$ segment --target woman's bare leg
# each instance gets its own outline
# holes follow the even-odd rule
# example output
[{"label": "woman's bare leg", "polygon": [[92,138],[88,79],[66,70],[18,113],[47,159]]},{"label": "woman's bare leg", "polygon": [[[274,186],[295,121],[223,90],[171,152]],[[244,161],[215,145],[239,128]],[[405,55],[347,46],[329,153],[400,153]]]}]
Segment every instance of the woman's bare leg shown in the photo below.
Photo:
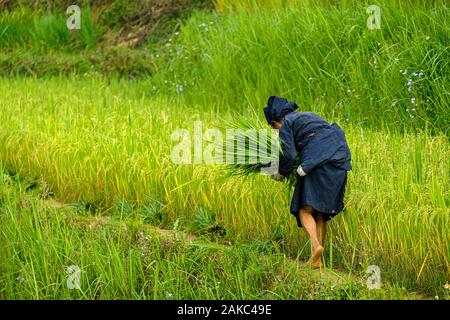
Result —
[{"label": "woman's bare leg", "polygon": [[317,214],[315,218],[317,227],[319,241],[322,246],[326,245],[325,244],[327,230],[326,225],[325,217],[321,214]]},{"label": "woman's bare leg", "polygon": [[299,215],[302,225],[310,236],[312,243],[312,251],[311,264],[313,268],[317,268],[322,266],[321,256],[324,249],[319,241],[316,222],[313,216],[314,211],[312,207],[308,206],[304,206],[299,210]]},{"label": "woman's bare leg", "polygon": [[[318,234],[318,238],[320,243],[322,246],[323,247],[325,246],[326,232],[327,231],[326,226],[326,221],[324,216],[323,215],[323,214],[318,213],[314,215],[314,217],[316,222]],[[323,265],[322,256],[320,259]]]}]

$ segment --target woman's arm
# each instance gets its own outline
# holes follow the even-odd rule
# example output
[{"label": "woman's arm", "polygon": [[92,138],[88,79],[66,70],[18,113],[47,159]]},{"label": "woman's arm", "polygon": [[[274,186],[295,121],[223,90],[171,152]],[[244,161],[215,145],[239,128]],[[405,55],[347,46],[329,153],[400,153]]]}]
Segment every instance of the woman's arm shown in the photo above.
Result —
[{"label": "woman's arm", "polygon": [[286,118],[284,123],[280,130],[279,137],[281,144],[282,151],[280,155],[279,166],[279,173],[284,176],[288,175],[292,170],[294,166],[296,161],[297,151],[295,145],[294,134],[292,128],[291,121]]}]

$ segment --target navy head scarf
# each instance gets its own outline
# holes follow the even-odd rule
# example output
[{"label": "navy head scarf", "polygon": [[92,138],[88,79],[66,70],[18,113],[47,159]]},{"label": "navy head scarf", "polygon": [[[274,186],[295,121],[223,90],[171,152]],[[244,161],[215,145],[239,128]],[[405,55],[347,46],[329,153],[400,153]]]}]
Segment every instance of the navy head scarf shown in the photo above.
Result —
[{"label": "navy head scarf", "polygon": [[273,121],[278,121],[282,119],[285,115],[293,111],[298,108],[297,104],[294,102],[289,102],[285,99],[280,97],[275,96],[271,96],[268,101],[267,105],[264,109],[264,114],[269,125]]}]

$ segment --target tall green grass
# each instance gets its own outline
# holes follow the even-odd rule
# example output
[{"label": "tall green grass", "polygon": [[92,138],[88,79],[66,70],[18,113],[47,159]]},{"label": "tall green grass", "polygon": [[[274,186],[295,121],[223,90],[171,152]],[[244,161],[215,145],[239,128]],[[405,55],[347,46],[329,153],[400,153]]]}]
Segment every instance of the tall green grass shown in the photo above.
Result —
[{"label": "tall green grass", "polygon": [[[125,216],[123,208],[118,208],[108,216],[93,216],[88,211],[68,206],[60,208],[52,207],[51,202],[45,200],[46,189],[41,185],[30,190],[30,183],[8,175],[0,167],[0,223],[1,227],[0,246],[0,298],[5,299],[415,299],[419,297],[394,284],[386,283],[382,291],[370,291],[365,286],[364,279],[327,271],[313,271],[303,268],[292,259],[288,259],[279,248],[271,244],[252,242],[231,247],[220,245],[201,239],[195,239],[189,242],[179,234],[172,232],[165,232],[149,226],[136,216]],[[68,269],[71,265],[80,269],[80,289],[71,289],[66,285],[69,278]]]},{"label": "tall green grass", "polygon": [[[220,126],[222,117],[200,105],[186,105],[163,97],[144,95],[142,89],[147,83],[106,82],[100,79],[55,80],[38,81],[30,79],[0,80],[4,92],[0,97],[0,160],[11,173],[44,179],[60,201],[81,203],[93,210],[110,208],[124,201],[137,208],[144,206],[153,208],[157,203],[162,211],[160,225],[169,227],[178,220],[180,226],[185,225],[202,210],[212,212],[220,228],[225,230],[225,239],[234,243],[250,240],[270,238],[276,230],[284,252],[294,258],[306,259],[310,254],[306,234],[298,229],[293,218],[288,211],[290,193],[277,183],[263,176],[243,181],[238,178],[226,179],[219,167],[207,165],[174,165],[169,156],[176,142],[170,140],[171,133],[178,128],[184,128],[192,132],[193,121],[202,119],[204,127]],[[446,136],[432,136],[427,133],[407,134],[374,131],[347,124],[344,128],[353,157],[353,166],[346,195],[346,210],[330,223],[331,230],[325,257],[328,265],[355,273],[364,272],[367,265],[375,264],[381,267],[382,277],[411,289],[415,289],[442,296],[449,273],[449,167],[449,142]]]},{"label": "tall green grass", "polygon": [[12,12],[4,12],[0,13],[0,48],[2,49],[21,46],[24,46],[31,41],[31,36],[30,32],[32,20],[29,11],[24,8],[19,9]]},{"label": "tall green grass", "polygon": [[79,30],[69,30],[66,25],[68,16],[61,12],[56,11],[50,14],[45,14],[40,11],[32,11],[24,7],[20,7],[12,11],[4,11],[0,13],[0,49],[5,50],[22,50],[41,51],[50,50],[64,52],[75,49],[89,49],[94,48],[98,40],[98,31],[94,23],[94,19],[92,11],[90,7],[83,7],[81,14],[81,24]]},{"label": "tall green grass", "polygon": [[[157,78],[164,92],[181,95],[188,103],[202,104],[206,109],[215,104],[223,111],[230,107],[243,111],[250,105],[253,109],[264,107],[268,96],[275,94],[285,96],[299,104],[300,109],[317,111],[331,117],[338,117],[358,125],[380,129],[414,130],[427,128],[433,132],[448,132],[450,122],[448,85],[450,71],[449,30],[450,12],[448,7],[441,2],[426,5],[401,5],[391,1],[380,2],[382,23],[380,30],[368,30],[367,25],[367,6],[360,2],[338,5],[309,4],[303,1],[297,5],[276,6],[269,9],[256,5],[257,1],[247,1],[253,6],[251,11],[239,7],[224,14],[213,14],[199,12],[183,24],[179,36],[169,43],[160,57],[160,69]],[[413,88],[408,92],[408,82],[411,78]],[[182,96],[178,90],[180,86],[184,86]]]}]

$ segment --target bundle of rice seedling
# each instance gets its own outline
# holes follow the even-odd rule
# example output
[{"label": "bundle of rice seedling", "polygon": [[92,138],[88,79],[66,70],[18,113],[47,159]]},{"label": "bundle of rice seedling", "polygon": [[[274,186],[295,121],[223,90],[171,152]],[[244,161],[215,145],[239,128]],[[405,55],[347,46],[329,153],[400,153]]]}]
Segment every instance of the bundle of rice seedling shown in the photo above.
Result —
[{"label": "bundle of rice seedling", "polygon": [[[281,145],[277,131],[268,127],[257,121],[248,118],[238,117],[239,120],[231,122],[229,121],[222,121],[223,129],[226,129],[226,143],[223,147],[223,152],[221,162],[225,164],[224,168],[229,176],[239,176],[247,178],[260,174],[270,175],[278,172],[278,160],[282,153]],[[296,175],[295,170],[282,181],[291,186],[295,185],[296,179]]]}]

